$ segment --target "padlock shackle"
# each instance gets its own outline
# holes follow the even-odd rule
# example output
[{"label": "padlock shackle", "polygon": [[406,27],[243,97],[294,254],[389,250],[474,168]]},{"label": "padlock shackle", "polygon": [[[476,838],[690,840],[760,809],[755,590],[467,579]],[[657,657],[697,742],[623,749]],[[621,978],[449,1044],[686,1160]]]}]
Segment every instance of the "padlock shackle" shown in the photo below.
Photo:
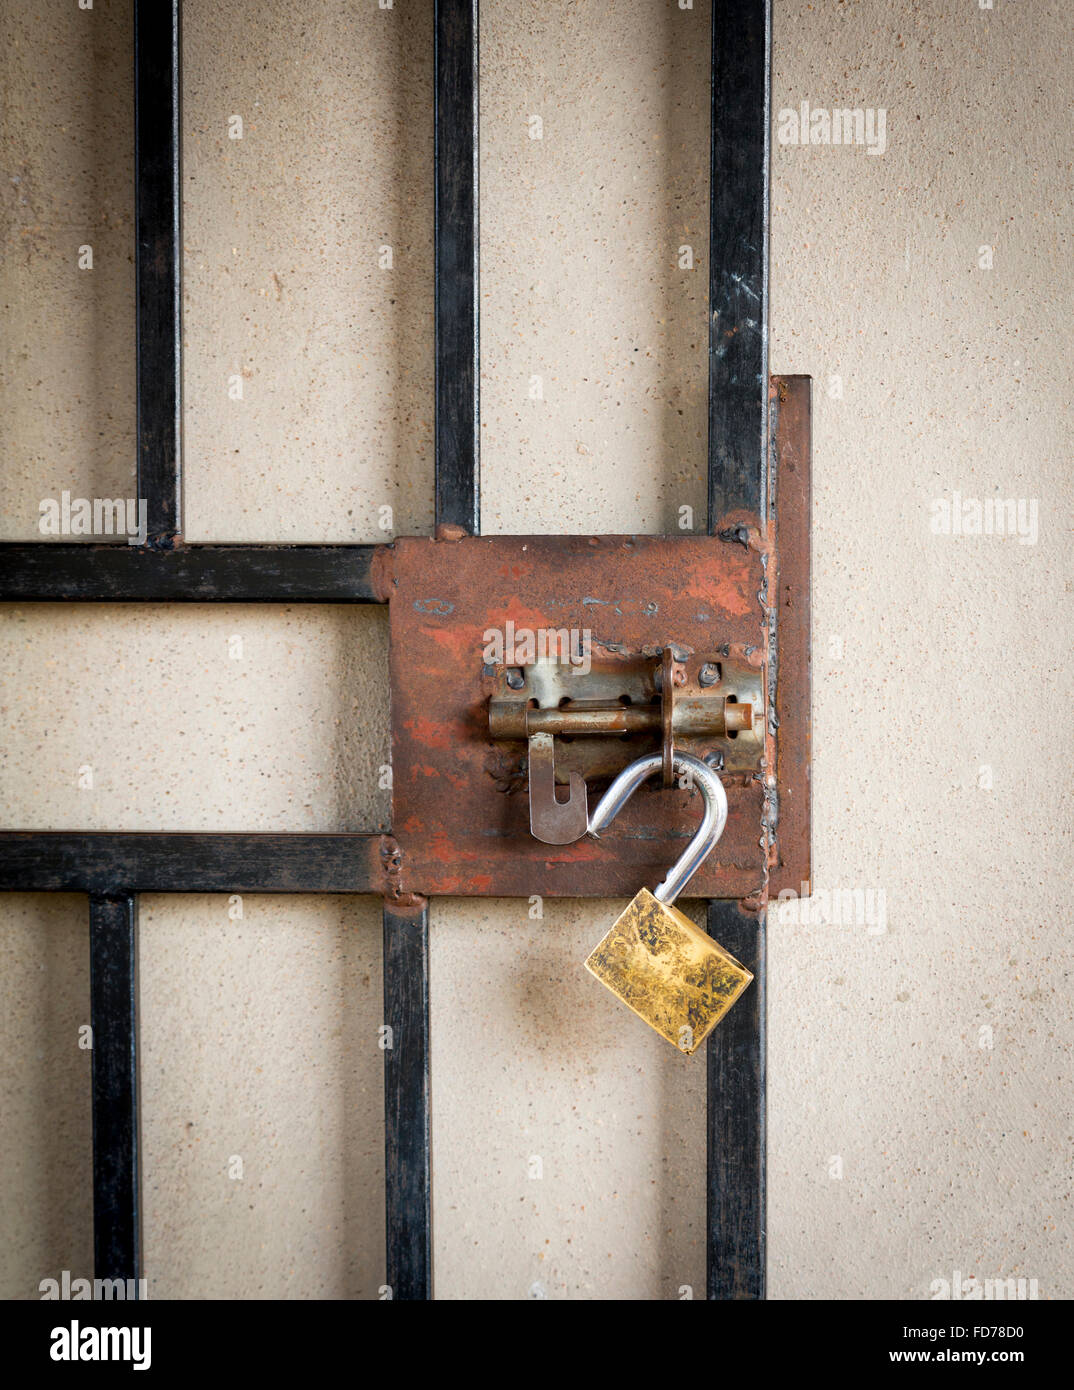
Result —
[{"label": "padlock shackle", "polygon": [[[704,803],[704,814],[700,825],[683,853],[653,894],[660,902],[671,904],[682,890],[722,835],[728,817],[728,804],[725,789],[717,774],[702,761],[690,754],[675,751],[672,762],[676,771],[688,771],[701,792]],[[594,838],[612,822],[622,807],[641,783],[662,767],[662,754],[654,754],[637,760],[621,772],[607,789],[590,816],[587,833]]]}]

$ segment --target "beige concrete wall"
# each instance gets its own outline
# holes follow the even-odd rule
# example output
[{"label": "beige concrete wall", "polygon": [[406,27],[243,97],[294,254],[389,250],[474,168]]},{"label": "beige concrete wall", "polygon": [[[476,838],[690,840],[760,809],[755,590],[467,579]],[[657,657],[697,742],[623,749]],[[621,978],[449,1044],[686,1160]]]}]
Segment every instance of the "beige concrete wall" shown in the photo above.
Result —
[{"label": "beige concrete wall", "polygon": [[[951,1273],[1036,1278],[1042,1296],[1070,1297],[1071,1048],[1070,801],[1050,771],[1071,737],[1068,397],[1070,166],[1064,143],[1074,54],[1060,1],[775,3],[773,107],[885,108],[888,149],[779,146],[773,150],[772,368],[815,376],[815,876],[818,890],[870,889],[873,913],[852,923],[770,919],[769,1277],[773,1297],[922,1297]],[[229,4],[185,3],[185,412],[188,532],[194,539],[379,540],[386,505],[396,534],[428,531],[432,516],[430,3]],[[704,525],[708,7],[665,0],[489,1],[482,16],[483,513],[487,531],[670,530],[686,505]],[[245,897],[146,899],[140,912],[146,1267],[155,1296],[377,1296],[383,1262],[379,919],[375,901]],[[524,902],[443,900],[432,909],[435,1284],[439,1297],[670,1297],[703,1283],[703,1060],[677,1057],[587,984],[579,965],[617,904],[551,902],[534,922]],[[35,609],[1,615],[4,825],[346,830],[384,823],[384,618],[340,609]],[[97,0],[91,13],[57,1],[3,15],[2,535],[34,536],[41,497],[122,493],[132,477],[129,5]],[[32,1298],[42,1277],[90,1266],[88,1056],[77,1044],[88,1010],[84,899],[7,895],[3,905],[2,1290]],[[932,504],[954,494],[1037,501],[1037,542],[933,533]],[[94,244],[93,272],[77,270],[77,247]]]}]

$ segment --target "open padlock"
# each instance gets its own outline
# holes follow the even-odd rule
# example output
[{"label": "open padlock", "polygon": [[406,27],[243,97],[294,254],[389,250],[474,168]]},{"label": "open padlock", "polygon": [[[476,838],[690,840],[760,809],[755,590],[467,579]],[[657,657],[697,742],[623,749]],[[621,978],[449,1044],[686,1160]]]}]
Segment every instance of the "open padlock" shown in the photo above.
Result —
[{"label": "open padlock", "polygon": [[[644,1021],[685,1054],[693,1053],[754,978],[751,973],[672,904],[718,840],[726,823],[728,808],[726,793],[716,773],[692,754],[674,753],[674,770],[687,773],[702,794],[705,808],[702,822],[686,849],[662,883],[652,892],[643,887],[585,962],[586,968]],[[633,762],[613,781],[589,818],[588,833],[597,839],[639,785],[662,766],[662,755],[656,754]]]}]

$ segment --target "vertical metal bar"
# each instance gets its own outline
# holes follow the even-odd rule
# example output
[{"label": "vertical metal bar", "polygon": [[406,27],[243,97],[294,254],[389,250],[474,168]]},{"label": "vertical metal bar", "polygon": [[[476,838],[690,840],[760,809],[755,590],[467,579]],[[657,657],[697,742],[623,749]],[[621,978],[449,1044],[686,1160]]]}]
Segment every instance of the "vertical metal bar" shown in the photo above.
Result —
[{"label": "vertical metal bar", "polygon": [[478,136],[478,0],[437,0],[435,7],[435,165],[436,523],[460,526],[469,534],[478,534],[480,522],[479,499]]},{"label": "vertical metal bar", "polygon": [[136,383],[138,496],[147,503],[147,543],[154,548],[168,549],[181,534],[181,355],[180,24],[180,0],[134,0],[137,379]]},{"label": "vertical metal bar", "polygon": [[423,901],[412,908],[385,904],[383,954],[385,1021],[390,1030],[385,1048],[385,1118],[387,1281],[394,1299],[421,1300],[432,1297],[430,1166],[430,1094],[428,992],[428,907]]},{"label": "vertical metal bar", "polygon": [[[714,0],[712,30],[708,527],[713,534],[730,513],[747,511],[767,521],[769,124],[770,120],[771,0]],[[765,1295],[765,970],[763,917],[743,913],[734,902],[712,901],[708,908],[709,933],[755,974],[754,983],[709,1040],[707,1048],[707,1151],[708,1297],[714,1299],[763,1299]]]},{"label": "vertical metal bar", "polygon": [[[476,536],[480,530],[479,483],[478,173],[478,0],[435,0],[435,274],[436,400],[435,510],[437,527],[450,524]],[[430,1127],[430,1070],[428,992],[429,931],[427,902],[410,907],[384,904],[384,985],[386,1021],[392,1029],[392,1048],[385,1051],[387,1281],[396,1300],[432,1298]]]},{"label": "vertical metal bar", "polygon": [[136,982],[136,902],[132,896],[94,896],[90,898],[90,949],[95,1277],[103,1279],[137,1280],[140,1276],[139,1134],[137,1102]]},{"label": "vertical metal bar", "polygon": [[707,1297],[718,1300],[760,1300],[766,1296],[765,1251],[765,1081],[766,1054],[765,995],[765,943],[763,915],[743,913],[735,902],[713,901],[708,904],[708,933],[754,974],[755,979],[707,1042],[708,1137],[707,1142],[708,1244]]},{"label": "vertical metal bar", "polygon": [[767,329],[768,303],[769,142],[771,0],[713,0],[710,224],[709,454],[708,513],[710,534],[716,532],[723,517],[738,509],[761,513],[766,454],[768,375]]}]

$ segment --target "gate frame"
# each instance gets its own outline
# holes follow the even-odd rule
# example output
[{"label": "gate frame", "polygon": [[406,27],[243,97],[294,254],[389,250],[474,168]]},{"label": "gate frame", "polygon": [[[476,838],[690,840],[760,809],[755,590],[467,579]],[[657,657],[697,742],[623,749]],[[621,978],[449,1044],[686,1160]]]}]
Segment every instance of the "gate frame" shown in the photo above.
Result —
[{"label": "gate frame", "polygon": [[[397,1045],[385,1052],[387,1280],[396,1299],[432,1297],[428,903],[395,892],[398,862],[390,834],[272,834],[0,831],[0,891],[78,891],[89,894],[95,1275],[136,1281],[142,1273],[137,1066],[137,893],[142,892],[383,893],[385,1016]],[[181,0],[134,0],[134,32],[138,496],[148,501],[146,544],[0,543],[0,601],[385,603],[380,545],[189,545],[182,540],[181,395]],[[794,890],[809,880],[809,378],[767,376],[771,0],[713,0],[709,299],[708,534],[743,511],[774,522],[777,475],[781,495],[780,548],[794,559],[794,580],[781,580],[779,622],[796,628],[780,678],[794,685],[780,712],[803,761],[803,793],[780,814],[789,852],[769,883]],[[438,536],[479,535],[478,0],[435,0],[435,511]],[[755,983],[707,1044],[707,1296],[711,1299],[765,1298],[765,915],[727,899],[708,903],[708,930],[755,975]]]}]

